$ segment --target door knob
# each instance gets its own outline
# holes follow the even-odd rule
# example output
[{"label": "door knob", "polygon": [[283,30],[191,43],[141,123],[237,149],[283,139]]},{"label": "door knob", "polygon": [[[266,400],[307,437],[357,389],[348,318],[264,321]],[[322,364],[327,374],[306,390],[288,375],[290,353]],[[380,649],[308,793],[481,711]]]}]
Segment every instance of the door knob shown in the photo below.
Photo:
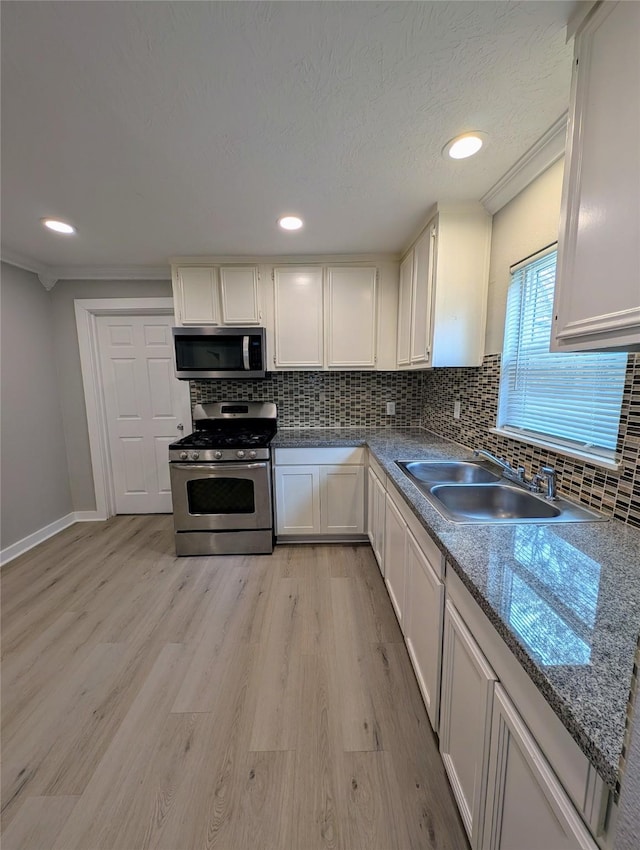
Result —
[{"label": "door knob", "polygon": [[178,423],[177,426],[177,430],[182,431],[184,430],[184,426],[182,423]]}]

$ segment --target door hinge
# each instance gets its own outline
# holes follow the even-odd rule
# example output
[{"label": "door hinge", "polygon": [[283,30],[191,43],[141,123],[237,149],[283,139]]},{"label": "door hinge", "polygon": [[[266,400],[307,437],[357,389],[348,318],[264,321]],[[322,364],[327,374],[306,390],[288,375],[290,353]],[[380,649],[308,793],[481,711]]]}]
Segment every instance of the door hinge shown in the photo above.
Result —
[{"label": "door hinge", "polygon": [[273,268],[271,271],[271,278],[274,283],[275,281],[275,272]]}]

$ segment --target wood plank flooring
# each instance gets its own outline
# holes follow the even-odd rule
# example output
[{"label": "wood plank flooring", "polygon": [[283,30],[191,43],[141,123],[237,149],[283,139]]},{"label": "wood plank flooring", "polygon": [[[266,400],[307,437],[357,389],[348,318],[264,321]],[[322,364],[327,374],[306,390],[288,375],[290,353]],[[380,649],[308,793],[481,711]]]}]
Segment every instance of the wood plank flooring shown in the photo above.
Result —
[{"label": "wood plank flooring", "polygon": [[121,516],[104,523],[77,524],[7,565],[2,572],[2,850],[342,850],[469,850],[395,617],[371,550],[366,546],[279,546],[272,556],[175,558],[169,516]]}]

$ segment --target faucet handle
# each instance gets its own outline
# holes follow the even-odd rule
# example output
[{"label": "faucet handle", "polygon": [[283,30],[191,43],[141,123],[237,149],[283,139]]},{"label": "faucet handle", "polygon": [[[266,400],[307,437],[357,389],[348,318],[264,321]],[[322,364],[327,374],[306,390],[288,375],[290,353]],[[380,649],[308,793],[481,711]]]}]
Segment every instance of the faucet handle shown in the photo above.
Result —
[{"label": "faucet handle", "polygon": [[539,473],[535,476],[541,480],[546,480],[547,490],[545,498],[550,501],[554,501],[556,498],[556,484],[557,474],[555,468],[547,465],[541,467]]}]

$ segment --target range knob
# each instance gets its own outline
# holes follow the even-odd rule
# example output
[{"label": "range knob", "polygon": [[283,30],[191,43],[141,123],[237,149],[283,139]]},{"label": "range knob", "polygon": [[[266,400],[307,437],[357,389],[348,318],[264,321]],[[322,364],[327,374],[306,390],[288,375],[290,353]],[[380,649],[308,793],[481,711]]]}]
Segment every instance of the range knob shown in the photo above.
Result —
[{"label": "range knob", "polygon": [[245,456],[245,452],[242,450],[238,450],[236,453],[237,457],[240,459],[244,458]]},{"label": "range knob", "polygon": [[251,450],[249,453],[249,457],[253,459],[254,458],[256,458],[257,454],[255,450]]},{"label": "range knob", "polygon": [[186,451],[182,451],[181,453],[180,451],[180,459],[185,460],[188,458],[188,454]]},{"label": "range knob", "polygon": [[223,456],[221,451],[216,451],[214,455],[215,459],[221,459],[222,457]]},{"label": "range knob", "polygon": [[191,459],[194,460],[198,460],[199,456],[199,452],[195,451],[194,450],[191,454]]}]

